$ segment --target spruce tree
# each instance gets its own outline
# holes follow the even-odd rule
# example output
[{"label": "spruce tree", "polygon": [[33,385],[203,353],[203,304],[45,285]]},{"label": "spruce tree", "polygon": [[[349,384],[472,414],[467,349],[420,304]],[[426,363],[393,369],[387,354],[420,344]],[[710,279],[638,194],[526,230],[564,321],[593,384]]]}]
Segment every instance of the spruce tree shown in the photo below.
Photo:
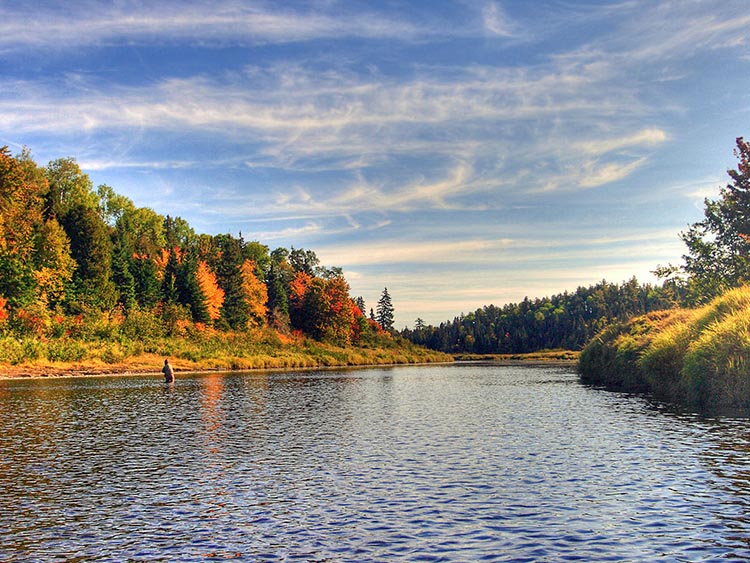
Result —
[{"label": "spruce tree", "polygon": [[394,310],[390,296],[387,289],[385,287],[377,304],[377,321],[383,329],[389,331],[393,329],[394,319]]}]

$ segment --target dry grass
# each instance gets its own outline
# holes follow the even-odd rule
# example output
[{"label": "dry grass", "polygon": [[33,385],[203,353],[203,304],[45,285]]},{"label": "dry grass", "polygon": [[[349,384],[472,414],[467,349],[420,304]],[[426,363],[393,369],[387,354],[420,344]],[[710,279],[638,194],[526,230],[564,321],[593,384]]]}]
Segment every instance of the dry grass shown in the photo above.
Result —
[{"label": "dry grass", "polygon": [[579,369],[585,381],[629,389],[646,389],[664,398],[704,407],[750,407],[750,288],[742,287],[728,292],[705,307],[661,312],[635,318],[628,322],[610,327],[592,341],[581,354]]}]

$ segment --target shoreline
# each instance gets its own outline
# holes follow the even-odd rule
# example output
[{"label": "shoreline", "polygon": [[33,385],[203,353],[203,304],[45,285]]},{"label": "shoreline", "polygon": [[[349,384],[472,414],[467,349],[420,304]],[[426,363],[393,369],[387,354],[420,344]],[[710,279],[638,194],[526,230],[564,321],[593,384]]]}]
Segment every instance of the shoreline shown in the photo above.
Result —
[{"label": "shoreline", "polygon": [[[11,366],[10,370],[5,367],[1,368],[0,381],[26,380],[37,379],[60,379],[69,378],[151,376],[162,378],[161,366],[152,369],[130,369],[124,366],[101,368],[96,367],[82,366],[78,368],[54,368],[38,366]],[[295,372],[322,370],[349,369],[406,366],[449,365],[457,362],[444,362],[404,362],[328,365],[324,364],[312,366],[284,366],[251,368],[213,367],[175,368],[175,376],[216,373],[247,373],[280,372],[286,371]]]},{"label": "shoreline", "polygon": [[[453,364],[488,363],[505,366],[530,366],[575,367],[578,362],[577,353],[563,353],[555,352],[506,355],[455,355],[451,361],[391,362],[354,364],[348,363],[322,363],[315,365],[272,365],[260,367],[234,367],[230,365],[217,365],[209,366],[192,364],[191,362],[175,358],[170,360],[178,374],[193,374],[223,372],[258,372],[303,371],[328,369],[384,367],[390,366],[447,365]],[[0,380],[55,379],[61,378],[121,376],[150,376],[161,377],[162,357],[155,355],[148,358],[141,357],[135,361],[110,365],[98,364],[94,362],[62,365],[45,364],[0,365]]]}]

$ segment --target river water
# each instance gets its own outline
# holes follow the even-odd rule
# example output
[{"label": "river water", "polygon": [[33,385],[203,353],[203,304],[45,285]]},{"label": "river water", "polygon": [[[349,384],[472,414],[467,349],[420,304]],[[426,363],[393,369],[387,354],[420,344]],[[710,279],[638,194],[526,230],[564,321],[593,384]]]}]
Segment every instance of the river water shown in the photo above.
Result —
[{"label": "river water", "polygon": [[750,561],[750,420],[738,418],[708,418],[674,411],[646,399],[582,386],[571,369],[472,364],[285,373],[179,375],[175,384],[166,387],[157,376],[0,381],[0,562],[280,561],[323,562],[414,561]]}]

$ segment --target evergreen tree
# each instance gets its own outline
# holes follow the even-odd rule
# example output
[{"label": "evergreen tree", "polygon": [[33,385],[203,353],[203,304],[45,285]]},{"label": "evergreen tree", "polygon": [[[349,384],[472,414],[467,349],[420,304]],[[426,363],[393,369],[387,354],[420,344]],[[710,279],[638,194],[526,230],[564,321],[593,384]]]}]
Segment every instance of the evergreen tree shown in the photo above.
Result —
[{"label": "evergreen tree", "polygon": [[209,314],[205,296],[202,291],[197,278],[198,262],[195,252],[189,252],[180,263],[176,273],[175,282],[177,297],[179,303],[188,307],[191,313],[192,320],[195,322],[207,323],[211,320]]},{"label": "evergreen tree", "polygon": [[143,257],[134,257],[130,263],[130,269],[134,282],[136,300],[140,307],[150,308],[155,306],[159,302],[161,286],[157,274],[158,269],[156,264],[152,259]]},{"label": "evergreen tree", "polygon": [[358,296],[355,300],[355,304],[358,308],[360,312],[364,315],[366,314],[366,307],[364,299],[362,296]]},{"label": "evergreen tree", "polygon": [[179,266],[176,249],[172,248],[168,254],[168,258],[164,272],[161,287],[161,297],[164,302],[169,304],[173,304],[177,303],[178,297],[177,285],[176,282]]},{"label": "evergreen tree", "polygon": [[383,329],[389,331],[393,329],[394,317],[394,310],[390,296],[387,289],[385,287],[377,304],[377,321]]},{"label": "evergreen tree", "polygon": [[130,256],[123,242],[116,240],[113,247],[112,268],[112,278],[119,292],[118,301],[126,311],[132,308],[136,303],[136,293],[135,280],[130,268]]},{"label": "evergreen tree", "polygon": [[112,280],[112,244],[109,229],[100,217],[96,209],[81,204],[72,206],[59,221],[70,239],[71,254],[77,265],[73,278],[78,301],[107,309],[112,307],[117,302],[117,292]]},{"label": "evergreen tree", "polygon": [[216,245],[219,251],[219,258],[214,269],[220,286],[224,292],[224,301],[221,314],[221,318],[233,329],[247,328],[249,319],[249,311],[243,286],[243,277],[241,268],[244,261],[242,254],[241,241],[229,235],[218,235],[215,239]]}]

